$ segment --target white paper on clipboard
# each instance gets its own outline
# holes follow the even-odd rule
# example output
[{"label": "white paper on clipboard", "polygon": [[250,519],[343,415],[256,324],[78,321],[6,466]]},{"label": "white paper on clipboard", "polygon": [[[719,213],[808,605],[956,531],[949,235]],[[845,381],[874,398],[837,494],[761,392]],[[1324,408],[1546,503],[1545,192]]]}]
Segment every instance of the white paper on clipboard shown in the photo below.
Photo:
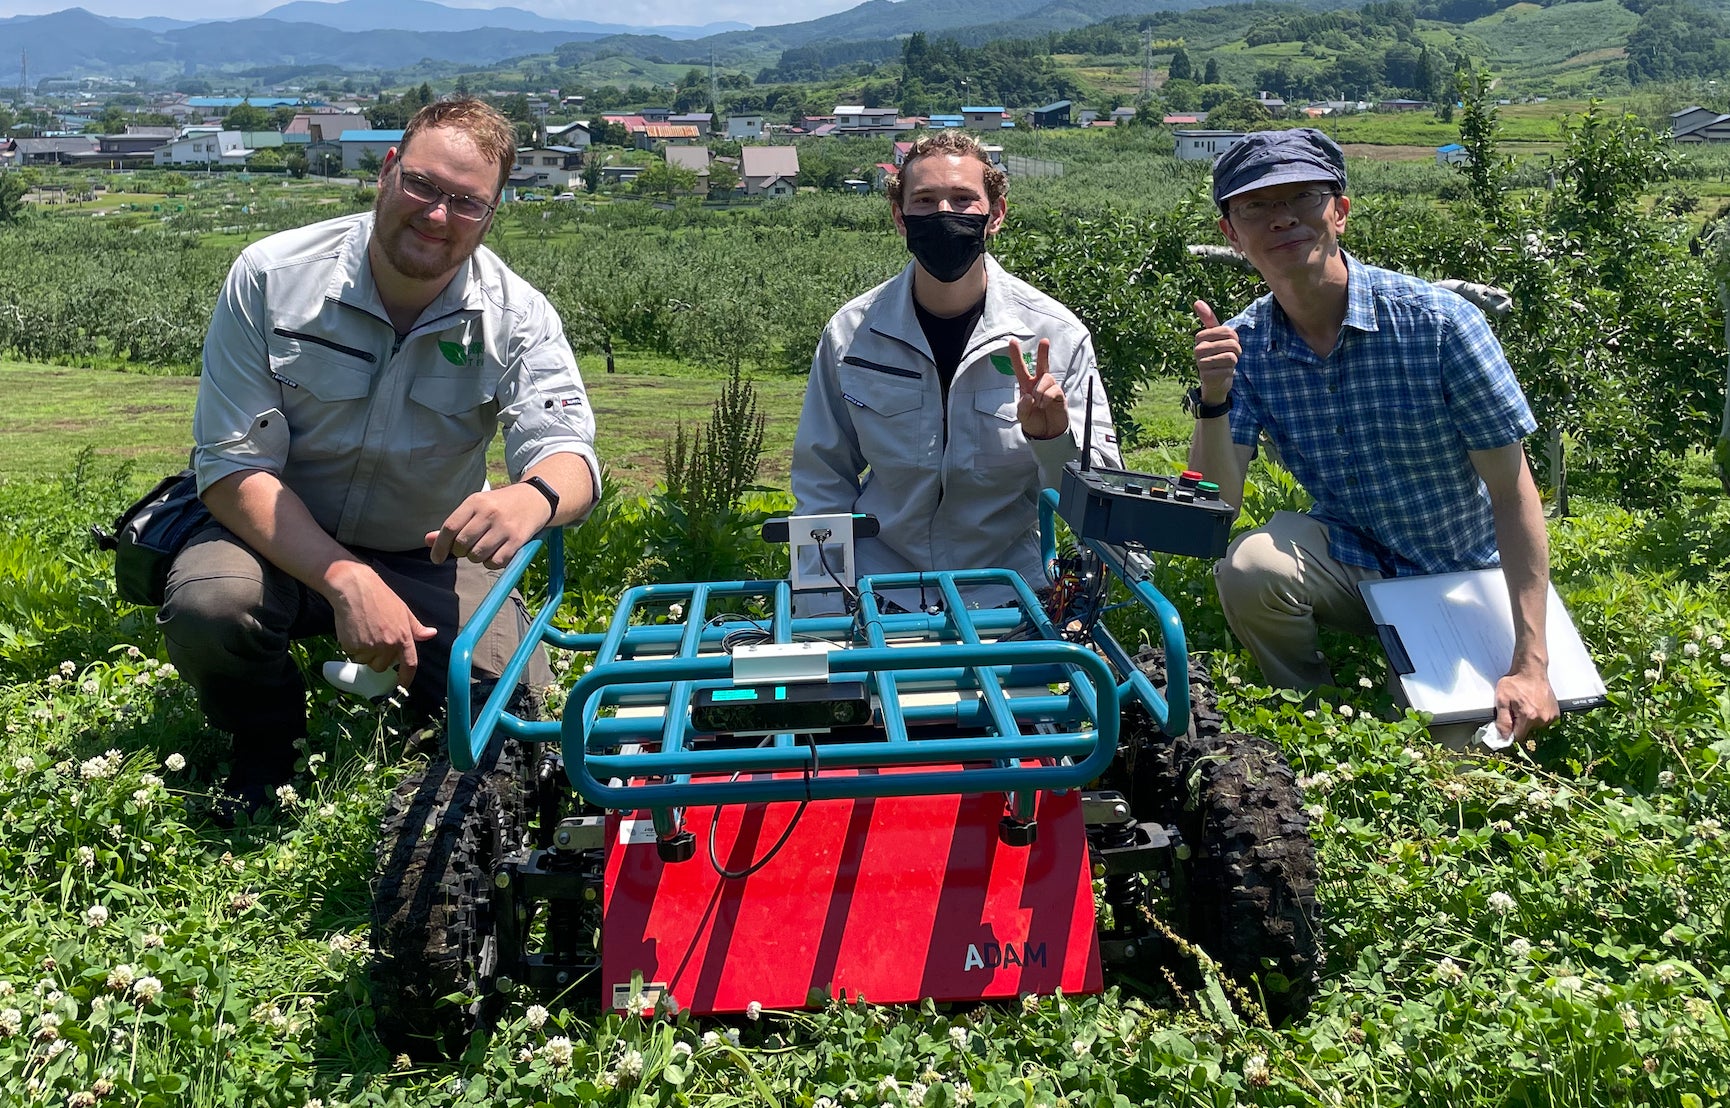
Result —
[{"label": "white paper on clipboard", "polygon": [[[1359,588],[1412,708],[1431,713],[1437,723],[1486,721],[1494,717],[1496,683],[1508,670],[1514,647],[1513,617],[1505,581],[1499,567],[1484,570],[1372,580],[1362,583]],[[1605,685],[1559,597],[1551,585],[1545,607],[1551,684],[1563,712],[1605,705]]]}]

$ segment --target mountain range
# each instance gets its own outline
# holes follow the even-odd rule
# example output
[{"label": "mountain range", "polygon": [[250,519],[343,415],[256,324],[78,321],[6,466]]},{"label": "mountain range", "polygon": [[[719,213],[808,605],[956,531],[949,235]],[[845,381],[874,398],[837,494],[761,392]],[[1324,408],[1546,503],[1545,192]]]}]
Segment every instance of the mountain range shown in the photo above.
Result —
[{"label": "mountain range", "polygon": [[[583,44],[575,53],[564,51],[573,60],[621,52],[673,61],[707,60],[711,51],[724,64],[761,63],[765,54],[817,42],[891,39],[917,32],[974,32],[970,37],[1073,29],[1122,14],[1201,7],[1221,0],[996,0],[987,13],[975,0],[872,0],[816,20],[754,29],[737,23],[690,27],[638,27],[551,19],[520,8],[471,9],[450,7],[427,0],[290,0],[259,17],[221,21],[183,21],[161,16],[126,18],[97,16],[81,8],[0,19],[0,41],[6,43],[3,67],[20,51],[27,55],[30,79],[95,76],[165,80],[197,74],[236,73],[262,67],[328,66],[350,71],[396,69],[426,60],[479,67],[522,56],[550,54],[563,43]],[[1306,6],[1338,7],[1343,0],[1298,0]]]}]

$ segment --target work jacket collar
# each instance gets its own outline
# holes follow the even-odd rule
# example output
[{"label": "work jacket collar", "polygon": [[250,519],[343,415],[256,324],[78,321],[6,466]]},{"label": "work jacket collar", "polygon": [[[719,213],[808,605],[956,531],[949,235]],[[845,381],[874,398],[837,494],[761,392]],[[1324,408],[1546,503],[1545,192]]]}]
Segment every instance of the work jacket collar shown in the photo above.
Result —
[{"label": "work jacket collar", "polygon": [[[1019,339],[1026,349],[1038,338],[1027,326],[1011,293],[1011,283],[1005,270],[989,253],[985,257],[987,286],[983,313],[963,354],[958,372],[983,349],[995,349],[1013,338]],[[910,261],[888,289],[872,314],[870,327],[873,332],[907,345],[932,360],[932,354],[915,310],[913,295],[915,262]]]}]

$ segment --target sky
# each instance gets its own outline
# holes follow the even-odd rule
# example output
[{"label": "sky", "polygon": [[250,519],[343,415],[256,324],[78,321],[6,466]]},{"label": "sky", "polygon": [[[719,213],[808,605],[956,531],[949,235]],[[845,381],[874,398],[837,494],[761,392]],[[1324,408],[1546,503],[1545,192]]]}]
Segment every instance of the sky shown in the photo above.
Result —
[{"label": "sky", "polygon": [[[447,6],[464,8],[519,7],[547,17],[644,26],[668,24],[698,26],[713,22],[733,21],[762,26],[804,21],[855,6],[861,0],[519,0],[506,4],[468,3],[439,0]],[[0,18],[16,15],[49,13],[76,6],[100,15],[132,17],[167,15],[180,19],[232,19],[258,15],[280,4],[284,0],[0,0]]]}]

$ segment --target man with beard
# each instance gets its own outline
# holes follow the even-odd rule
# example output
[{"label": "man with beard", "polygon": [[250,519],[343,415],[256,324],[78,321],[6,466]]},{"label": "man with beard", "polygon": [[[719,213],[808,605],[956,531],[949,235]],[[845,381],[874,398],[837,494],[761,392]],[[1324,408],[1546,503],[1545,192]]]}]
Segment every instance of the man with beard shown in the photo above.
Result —
[{"label": "man with beard", "polygon": [[[587,514],[600,488],[591,410],[557,312],[482,244],[515,155],[515,129],[500,113],[477,100],[452,100],[423,107],[383,161],[373,211],[273,235],[245,249],[227,276],[209,328],[194,424],[193,469],[213,523],[194,535],[174,561],[159,617],[172,661],[198,692],[208,723],[234,736],[233,771],[226,788],[241,808],[255,812],[293,773],[295,742],[306,734],[305,686],[288,649],[293,639],[332,632],[347,656],[379,672],[393,668],[414,712],[428,719],[443,706],[450,645],[505,563],[542,528],[572,524]],[[516,620],[500,619],[475,652],[476,672],[497,677],[521,635],[521,607]],[[488,487],[485,454],[496,429],[503,429],[510,484]],[[546,680],[540,659],[527,680]]]},{"label": "man with beard", "polygon": [[[1057,486],[1064,464],[1090,448],[1094,464],[1119,465],[1116,441],[1088,330],[1065,307],[1004,270],[985,250],[1005,219],[1007,180],[969,133],[945,130],[916,140],[888,189],[892,218],[914,258],[900,274],[847,304],[829,321],[816,350],[794,447],[791,481],[799,515],[862,513],[877,517],[881,534],[856,542],[858,574],[1002,567],[1017,571],[1036,589],[1047,584],[1038,544],[1037,499],[1042,488]],[[970,590],[967,603],[990,607],[1010,600],[1010,589],[993,585]],[[889,598],[910,609],[932,598],[904,589]],[[838,602],[833,595],[808,599],[808,610],[832,609]],[[1093,401],[1092,443],[1082,443],[1089,396]]]}]

